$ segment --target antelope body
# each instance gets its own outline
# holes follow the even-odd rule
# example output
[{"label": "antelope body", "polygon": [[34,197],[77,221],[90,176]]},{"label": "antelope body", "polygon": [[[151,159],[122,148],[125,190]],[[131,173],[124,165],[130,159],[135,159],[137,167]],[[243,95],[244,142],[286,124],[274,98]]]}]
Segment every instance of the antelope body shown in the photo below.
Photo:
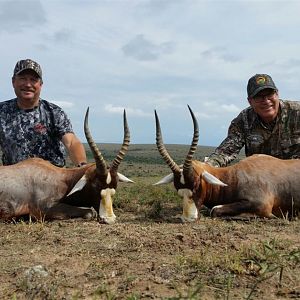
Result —
[{"label": "antelope body", "polygon": [[192,160],[198,141],[199,133],[197,120],[189,106],[194,125],[194,137],[189,152],[182,169],[175,163],[168,153],[162,141],[161,131],[158,117],[155,111],[156,123],[156,136],[158,149],[164,159],[171,169],[173,173],[166,176],[156,184],[161,184],[173,182],[178,194],[183,198],[183,213],[181,219],[184,221],[195,221],[198,217],[198,212],[203,205],[211,209],[211,217],[238,216],[255,216],[271,218],[272,217],[291,217],[297,214],[300,210],[300,160],[293,159],[287,160],[282,160],[268,155],[258,154],[244,159],[234,165],[222,168],[217,168],[196,160]]},{"label": "antelope body", "polygon": [[108,167],[100,151],[94,142],[89,131],[88,124],[88,109],[84,121],[85,135],[96,162],[77,168],[60,168],[53,165],[49,162],[39,158],[31,158],[10,166],[0,166],[0,218],[6,220],[25,215],[30,215],[37,219],[50,219],[83,218],[90,219],[94,218],[98,215],[99,221],[110,224],[115,222],[116,217],[113,211],[112,200],[119,181],[128,182],[133,182],[123,175],[117,172],[119,165],[124,157],[129,145],[129,129],[127,123],[126,115],[124,110],[124,135],[123,144],[117,156],[112,163],[110,167]]}]

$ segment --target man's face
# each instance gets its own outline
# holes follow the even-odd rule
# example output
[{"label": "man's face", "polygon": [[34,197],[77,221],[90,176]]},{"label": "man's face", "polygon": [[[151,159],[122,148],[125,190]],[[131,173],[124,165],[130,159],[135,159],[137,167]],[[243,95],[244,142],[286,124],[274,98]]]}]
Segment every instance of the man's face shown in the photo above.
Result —
[{"label": "man's face", "polygon": [[248,100],[250,104],[254,110],[261,118],[264,122],[268,123],[273,121],[276,117],[278,113],[279,109],[279,98],[278,93],[276,90],[270,89],[269,88],[261,91],[256,95],[253,97],[249,97]]},{"label": "man's face", "polygon": [[41,90],[42,85],[42,81],[41,80],[36,73],[32,70],[24,70],[24,71],[14,77],[12,80],[13,87],[16,95],[21,101],[35,103],[39,98]]}]

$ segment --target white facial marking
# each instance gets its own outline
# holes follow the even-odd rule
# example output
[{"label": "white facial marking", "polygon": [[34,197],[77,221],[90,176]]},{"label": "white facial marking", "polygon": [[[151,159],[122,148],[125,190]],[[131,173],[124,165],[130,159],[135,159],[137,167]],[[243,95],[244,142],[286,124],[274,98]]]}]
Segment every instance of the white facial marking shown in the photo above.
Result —
[{"label": "white facial marking", "polygon": [[113,205],[112,207],[113,200],[112,198],[115,193],[115,189],[111,188],[107,188],[102,190],[101,191],[101,200],[100,205],[99,216],[100,220],[101,220],[108,224],[112,224],[115,223],[116,217],[113,211]]},{"label": "white facial marking", "polygon": [[109,171],[107,175],[106,183],[109,184],[111,183],[111,176]]},{"label": "white facial marking", "polygon": [[181,174],[180,179],[180,183],[184,185],[185,183],[184,177],[183,174]]},{"label": "white facial marking", "polygon": [[184,222],[191,222],[195,221],[198,217],[198,211],[192,197],[193,194],[191,190],[187,189],[179,189],[178,191],[178,195],[183,198],[183,213],[181,217],[181,220]]}]

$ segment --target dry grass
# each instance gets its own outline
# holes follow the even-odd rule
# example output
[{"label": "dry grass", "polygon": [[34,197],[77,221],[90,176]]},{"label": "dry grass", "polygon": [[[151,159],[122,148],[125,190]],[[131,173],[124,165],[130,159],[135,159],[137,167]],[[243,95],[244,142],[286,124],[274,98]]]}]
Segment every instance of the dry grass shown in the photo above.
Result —
[{"label": "dry grass", "polygon": [[[73,220],[36,223],[27,222],[9,223],[0,223],[0,299],[246,299],[277,299],[300,298],[300,225],[298,220],[289,221],[285,219],[271,220],[256,219],[248,220],[214,220],[208,217],[206,211],[202,212],[200,220],[194,223],[184,224],[179,222],[178,216],[181,212],[181,203],[172,185],[162,186],[152,186],[160,177],[170,172],[164,164],[153,146],[137,145],[121,165],[120,171],[134,180],[135,184],[120,184],[114,204],[119,223],[110,226],[99,224],[95,221]],[[180,164],[187,148],[183,146],[174,146],[172,154]],[[113,158],[118,148],[113,145],[108,145],[106,157]],[[141,162],[147,156],[148,163]]]}]

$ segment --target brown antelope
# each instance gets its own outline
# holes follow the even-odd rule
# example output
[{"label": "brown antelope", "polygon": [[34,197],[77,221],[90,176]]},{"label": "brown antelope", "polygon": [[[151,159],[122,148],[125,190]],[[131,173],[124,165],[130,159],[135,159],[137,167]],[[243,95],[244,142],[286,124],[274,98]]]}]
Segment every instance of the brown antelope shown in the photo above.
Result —
[{"label": "brown antelope", "polygon": [[124,134],[123,143],[118,154],[110,166],[108,166],[96,144],[93,140],[88,127],[88,115],[89,109],[87,109],[84,122],[84,129],[86,138],[96,163],[88,164],[79,168],[60,168],[53,165],[49,162],[39,158],[31,158],[13,165],[0,167],[0,218],[6,220],[25,215],[29,215],[37,219],[61,219],[81,217],[82,218],[91,219],[97,216],[99,221],[110,224],[115,222],[116,217],[113,211],[112,201],[118,182],[134,182],[118,172],[118,168],[128,149],[130,136],[125,109],[123,114],[124,130]]},{"label": "brown antelope", "polygon": [[192,160],[194,154],[197,146],[199,136],[198,123],[190,107],[188,107],[192,116],[194,127],[194,135],[189,151],[182,168],[176,164],[167,151],[163,143],[158,115],[155,110],[156,128],[156,142],[158,150],[172,171],[173,172],[155,184],[158,185],[173,182],[178,193],[183,199],[183,208],[182,221],[195,221],[198,217],[198,211],[203,205],[211,209],[211,217],[236,216],[245,215],[250,216],[269,217],[291,217],[300,211],[300,160],[293,159],[287,160],[283,160],[270,156],[261,154],[250,156],[231,166],[220,168],[213,167],[200,161]]}]

